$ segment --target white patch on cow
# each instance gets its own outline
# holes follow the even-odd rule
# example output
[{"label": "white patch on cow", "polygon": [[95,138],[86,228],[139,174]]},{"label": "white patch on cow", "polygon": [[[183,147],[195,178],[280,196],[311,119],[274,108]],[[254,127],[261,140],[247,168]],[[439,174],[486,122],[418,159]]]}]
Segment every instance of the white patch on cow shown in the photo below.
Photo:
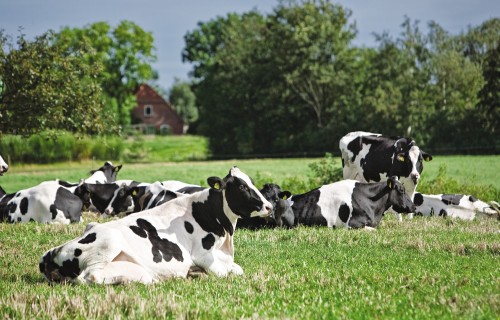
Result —
[{"label": "white patch on cow", "polygon": [[320,197],[317,205],[323,208],[321,212],[327,222],[327,226],[330,227],[337,226],[335,227],[347,226],[351,217],[351,213],[346,223],[340,219],[338,214],[340,206],[344,204],[348,205],[350,212],[352,212],[352,205],[351,201],[353,190],[357,181],[351,180],[345,180],[326,185],[319,188],[320,192]]},{"label": "white patch on cow", "polygon": [[4,174],[7,170],[8,171],[9,166],[8,165],[4,160],[1,155],[0,157],[0,176]]},{"label": "white patch on cow", "polygon": [[167,181],[162,181],[161,183],[165,189],[176,191],[185,187],[201,187],[198,185],[191,184],[176,180],[165,180]]}]

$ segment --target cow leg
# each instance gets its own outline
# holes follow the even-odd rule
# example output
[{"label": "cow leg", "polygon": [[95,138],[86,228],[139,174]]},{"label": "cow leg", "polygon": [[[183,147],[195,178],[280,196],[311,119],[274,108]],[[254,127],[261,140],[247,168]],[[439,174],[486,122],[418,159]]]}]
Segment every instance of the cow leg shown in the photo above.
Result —
[{"label": "cow leg", "polygon": [[400,213],[396,213],[397,218],[399,222],[402,222],[402,214]]},{"label": "cow leg", "polygon": [[149,284],[155,282],[152,276],[142,267],[138,264],[126,261],[114,261],[107,264],[104,268],[100,269],[95,268],[90,270],[85,271],[79,276],[79,280],[85,283],[112,284],[120,284],[132,282],[140,282],[145,284]]}]

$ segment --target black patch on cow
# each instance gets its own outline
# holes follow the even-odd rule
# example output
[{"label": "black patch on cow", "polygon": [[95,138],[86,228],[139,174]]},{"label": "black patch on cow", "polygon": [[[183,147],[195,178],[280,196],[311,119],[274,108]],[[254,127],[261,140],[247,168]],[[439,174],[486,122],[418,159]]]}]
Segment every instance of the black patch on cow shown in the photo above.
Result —
[{"label": "black patch on cow", "polygon": [[210,233],[202,239],[202,245],[204,249],[209,250],[212,248],[215,242],[215,237],[213,236],[214,235]]},{"label": "black patch on cow", "polygon": [[9,205],[9,211],[10,213],[14,213],[15,212],[17,208],[17,204],[13,202],[12,201]]},{"label": "black patch on cow", "polygon": [[69,183],[69,182],[61,180],[58,180],[58,184],[63,187],[67,187],[66,188],[77,186],[78,184]]},{"label": "black patch on cow", "polygon": [[471,195],[470,197],[469,195],[469,201],[473,203],[474,202],[478,201],[478,199]]},{"label": "black patch on cow", "polygon": [[[160,263],[162,259],[167,262],[171,261],[173,257],[178,261],[182,262],[183,260],[182,252],[180,248],[177,244],[172,242],[167,239],[160,238],[156,229],[150,222],[144,219],[140,218],[136,220],[138,228],[142,229],[147,235],[152,245],[153,262]],[[131,225],[131,229],[137,234],[137,233],[132,227]]]},{"label": "black patch on cow", "polygon": [[193,225],[187,221],[185,221],[184,224],[186,231],[191,234],[193,233],[194,229]]},{"label": "black patch on cow", "polygon": [[448,215],[446,210],[445,209],[441,209],[439,213],[439,216],[446,217],[448,216],[446,215]]},{"label": "black patch on cow", "polygon": [[339,207],[339,218],[340,218],[342,222],[347,223],[348,219],[349,219],[350,211],[349,206],[345,203]]},{"label": "black patch on cow", "polygon": [[77,248],[77,249],[74,250],[74,256],[77,257],[81,255],[82,254],[82,250]]},{"label": "black patch on cow", "polygon": [[104,213],[105,208],[106,209],[114,195],[115,190],[119,188],[119,185],[112,183],[114,184],[87,184],[87,187],[90,193],[90,198],[93,205],[97,208],[99,212]]},{"label": "black patch on cow", "polygon": [[298,195],[293,195],[293,203],[292,208],[295,215],[295,224],[315,225],[326,226],[327,222],[325,218],[321,212],[321,207],[317,204],[319,200],[320,194],[320,189],[315,189],[304,194]]},{"label": "black patch on cow", "polygon": [[147,234],[145,230],[137,226],[132,225],[130,228],[135,234],[142,238],[147,238]]},{"label": "black patch on cow", "polygon": [[416,206],[418,206],[422,205],[424,201],[423,197],[421,193],[415,193],[413,201]]},{"label": "black patch on cow", "polygon": [[75,278],[79,275],[81,271],[79,267],[79,260],[76,258],[66,260],[60,265],[54,262],[54,258],[59,255],[62,246],[46,253],[39,264],[39,268],[42,273],[51,281],[63,281],[68,278]]},{"label": "black patch on cow", "polygon": [[234,231],[231,223],[223,211],[222,196],[221,192],[210,188],[208,199],[204,202],[192,202],[192,214],[195,220],[202,229],[208,233],[212,233],[220,237],[224,236],[226,232],[232,235]]},{"label": "black patch on cow", "polygon": [[230,209],[234,213],[242,218],[250,217],[251,213],[255,211],[260,211],[263,206],[263,202],[261,198],[254,188],[252,188],[243,180],[237,177],[233,176],[225,177],[225,198]]},{"label": "black patch on cow", "polygon": [[353,155],[351,159],[351,162],[354,162],[355,159],[357,155],[358,155],[362,148],[362,141],[360,137],[358,137],[354,139],[347,145],[347,149],[353,153]]},{"label": "black patch on cow", "polygon": [[177,191],[177,192],[187,194],[192,194],[201,191],[205,190],[206,188],[198,186],[187,186],[182,188],[178,190]]},{"label": "black patch on cow", "polygon": [[69,260],[69,259],[64,261],[62,267],[59,268],[59,273],[64,277],[76,278],[80,273],[81,272],[79,266],[79,260],[76,258],[71,259],[73,260]]},{"label": "black patch on cow", "polygon": [[20,218],[19,216],[17,219],[18,222],[21,222],[22,220],[21,216]]},{"label": "black patch on cow", "polygon": [[169,190],[162,190],[155,198],[151,204],[148,208],[159,206],[159,205],[174,199],[177,198],[177,195],[173,192]]},{"label": "black patch on cow", "polygon": [[85,238],[84,238],[78,241],[78,243],[83,244],[88,244],[94,242],[96,239],[96,232],[88,234]]},{"label": "black patch on cow", "polygon": [[19,206],[21,214],[24,215],[27,213],[28,209],[28,200],[25,196],[21,201]]},{"label": "black patch on cow", "polygon": [[463,195],[459,194],[443,194],[441,198],[442,198],[441,200],[444,204],[448,205],[452,204],[453,205],[459,205],[461,198],[462,200]]},{"label": "black patch on cow", "polygon": [[57,209],[55,205],[53,203],[51,206],[50,204],[49,211],[50,211],[52,215],[52,219],[53,221],[56,217],[58,212],[57,213]]},{"label": "black patch on cow", "polygon": [[[58,188],[55,199],[54,204],[57,209],[63,212],[64,216],[72,222],[79,222],[81,217],[81,213],[83,205],[83,203],[81,199],[70,191],[64,188]],[[53,217],[55,217],[54,212],[50,211],[53,213]]]}]

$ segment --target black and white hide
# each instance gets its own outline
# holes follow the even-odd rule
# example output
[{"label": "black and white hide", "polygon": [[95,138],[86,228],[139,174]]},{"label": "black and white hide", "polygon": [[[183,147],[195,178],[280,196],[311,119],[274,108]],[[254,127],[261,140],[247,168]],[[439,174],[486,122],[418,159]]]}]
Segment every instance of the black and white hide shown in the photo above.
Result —
[{"label": "black and white hide", "polygon": [[231,273],[241,275],[243,270],[234,260],[233,237],[237,219],[252,216],[268,216],[272,210],[272,206],[253,185],[250,178],[234,166],[225,178],[211,177],[207,179],[209,188],[199,192],[174,199],[154,208],[129,215],[121,219],[89,226],[83,235],[60,246],[49,250],[41,258],[39,268],[44,277],[51,282],[74,282],[110,284],[132,282],[153,283],[172,277],[186,277],[191,268],[200,268],[210,274],[222,277]]}]

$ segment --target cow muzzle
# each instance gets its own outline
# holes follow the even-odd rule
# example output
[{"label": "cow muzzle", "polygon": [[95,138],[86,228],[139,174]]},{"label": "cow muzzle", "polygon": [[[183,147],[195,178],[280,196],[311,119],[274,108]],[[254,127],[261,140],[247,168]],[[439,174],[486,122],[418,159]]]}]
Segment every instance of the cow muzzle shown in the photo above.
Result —
[{"label": "cow muzzle", "polygon": [[0,176],[1,176],[8,171],[8,166],[0,166]]},{"label": "cow muzzle", "polygon": [[413,184],[417,184],[420,178],[420,174],[418,173],[411,173],[410,175],[410,179],[415,183]]}]

